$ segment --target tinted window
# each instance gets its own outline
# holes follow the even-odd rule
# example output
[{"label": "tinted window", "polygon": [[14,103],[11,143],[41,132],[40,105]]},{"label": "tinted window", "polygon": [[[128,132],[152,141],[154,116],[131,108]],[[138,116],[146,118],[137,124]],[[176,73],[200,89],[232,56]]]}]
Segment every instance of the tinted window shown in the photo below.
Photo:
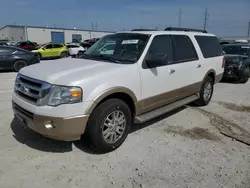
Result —
[{"label": "tinted window", "polygon": [[50,44],[46,46],[46,49],[52,49],[52,44]]},{"label": "tinted window", "polygon": [[54,48],[62,48],[62,45],[58,44],[54,44]]},{"label": "tinted window", "polygon": [[179,62],[183,62],[188,61],[197,60],[198,58],[197,54],[192,42],[188,36],[184,35],[172,35],[171,37],[173,44],[173,58],[174,62],[178,63]]},{"label": "tinted window", "polygon": [[222,55],[222,48],[220,44],[218,39],[216,37],[212,36],[195,36],[196,39],[201,49],[202,53],[205,59],[206,58],[210,58],[220,56]]},{"label": "tinted window", "polygon": [[226,46],[223,46],[223,50],[226,54],[230,54],[245,55],[249,55],[249,52],[250,46],[242,45],[230,45]]},{"label": "tinted window", "polygon": [[171,63],[173,61],[172,58],[172,47],[171,43],[170,36],[166,35],[161,35],[154,37],[154,38],[148,50],[146,57],[146,59],[163,59],[167,57],[168,62]]},{"label": "tinted window", "polygon": [[67,45],[68,48],[78,48],[80,46],[74,45]]},{"label": "tinted window", "polygon": [[8,48],[2,47],[0,47],[0,54],[7,54],[12,53],[17,50],[19,49],[14,48],[10,48],[6,47]]}]

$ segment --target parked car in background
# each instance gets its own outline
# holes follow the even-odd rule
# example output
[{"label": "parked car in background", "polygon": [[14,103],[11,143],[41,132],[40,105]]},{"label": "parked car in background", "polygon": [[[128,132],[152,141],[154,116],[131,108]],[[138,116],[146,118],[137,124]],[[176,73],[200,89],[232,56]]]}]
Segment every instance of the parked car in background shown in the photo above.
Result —
[{"label": "parked car in background", "polygon": [[10,46],[14,46],[19,42],[15,41],[10,41],[6,43]]},{"label": "parked car in background", "polygon": [[84,42],[92,44],[92,45],[97,42],[100,38],[94,38],[90,39],[84,40]]},{"label": "parked car in background", "polygon": [[225,69],[223,77],[223,80],[230,80],[228,79],[234,80],[241,81],[239,82],[245,83],[249,80],[250,74],[250,44],[226,44],[228,45],[223,45],[223,51],[225,55]]},{"label": "parked car in background", "polygon": [[79,44],[77,43],[69,43],[67,44],[66,45],[69,51],[69,55],[74,56],[75,57],[78,53],[80,51],[84,51],[87,49],[83,47]]},{"label": "parked car in background", "polygon": [[69,56],[69,51],[66,45],[65,44],[49,43],[48,44],[44,44],[40,46],[37,47],[36,50],[31,51],[35,53],[36,53],[40,59],[57,58],[65,58]]},{"label": "parked car in background", "polygon": [[7,46],[9,45],[5,42],[0,41],[0,46]]},{"label": "parked car in background", "polygon": [[[87,134],[92,146],[100,152],[107,152],[117,149],[126,139],[134,122],[142,123],[153,119],[189,103],[194,102],[200,106],[206,106],[211,100],[215,84],[223,77],[224,65],[221,46],[215,35],[207,33],[203,31],[199,32],[190,30],[185,32],[178,27],[178,31],[147,31],[123,32],[105,36],[86,51],[82,59],[73,59],[55,60],[52,67],[50,61],[22,69],[17,76],[12,97],[13,103],[13,109],[15,116],[29,128],[44,136],[59,140],[70,141],[81,139],[83,134]],[[115,45],[113,53],[108,55],[101,54],[99,49],[112,41]],[[30,97],[31,93],[30,89],[35,87],[37,92]],[[27,87],[27,92],[22,90],[23,86]]]},{"label": "parked car in background", "polygon": [[0,46],[0,70],[13,70],[17,72],[22,68],[33,64],[39,63],[39,58],[33,53],[29,51],[24,50],[19,48],[7,46]]},{"label": "parked car in background", "polygon": [[15,46],[29,51],[35,50],[38,45],[37,44],[37,43],[29,41],[22,41],[17,43],[16,42]]}]

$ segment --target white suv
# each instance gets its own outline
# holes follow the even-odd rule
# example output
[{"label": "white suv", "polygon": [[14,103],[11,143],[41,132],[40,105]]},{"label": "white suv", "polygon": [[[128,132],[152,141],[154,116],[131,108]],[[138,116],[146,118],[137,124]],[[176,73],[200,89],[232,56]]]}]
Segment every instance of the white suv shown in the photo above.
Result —
[{"label": "white suv", "polygon": [[[224,59],[219,41],[215,35],[192,30],[174,31],[168,30],[164,31],[134,31],[117,33],[105,36],[88,49],[81,58],[56,60],[53,64],[46,62],[22,68],[16,78],[13,96],[13,108],[15,116],[31,129],[47,137],[67,141],[79,140],[84,133],[87,133],[94,148],[102,152],[108,152],[116,149],[123,143],[127,136],[131,126],[134,122],[141,123],[147,121],[186,104],[193,102],[199,105],[206,105],[210,102],[213,92],[213,87],[222,77],[224,70]],[[114,43],[112,53],[102,54],[100,50],[104,45]]]}]

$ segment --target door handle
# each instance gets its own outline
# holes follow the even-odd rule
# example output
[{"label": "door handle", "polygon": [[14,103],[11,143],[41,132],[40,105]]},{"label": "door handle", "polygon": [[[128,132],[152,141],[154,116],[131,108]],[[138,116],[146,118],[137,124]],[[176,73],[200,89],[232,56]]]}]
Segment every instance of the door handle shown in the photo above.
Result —
[{"label": "door handle", "polygon": [[169,72],[171,74],[175,73],[175,70],[174,69],[170,69]]},{"label": "door handle", "polygon": [[199,64],[198,63],[197,68],[200,68],[201,66],[201,64]]}]

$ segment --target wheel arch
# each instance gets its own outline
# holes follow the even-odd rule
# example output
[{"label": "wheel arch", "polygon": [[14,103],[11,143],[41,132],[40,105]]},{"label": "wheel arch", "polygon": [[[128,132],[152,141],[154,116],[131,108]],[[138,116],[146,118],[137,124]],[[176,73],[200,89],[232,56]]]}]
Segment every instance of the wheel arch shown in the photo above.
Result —
[{"label": "wheel arch", "polygon": [[131,110],[133,117],[135,116],[137,110],[136,108],[137,98],[134,93],[130,89],[123,87],[114,87],[104,91],[94,98],[93,103],[87,110],[86,112],[87,114],[91,114],[96,107],[100,104],[107,100],[112,98],[116,98],[121,100],[125,102],[129,107]]},{"label": "wheel arch", "polygon": [[203,79],[202,84],[208,76],[212,78],[213,80],[214,85],[216,81],[215,77],[216,79],[216,71],[213,69],[211,69],[208,71],[207,72]]}]

